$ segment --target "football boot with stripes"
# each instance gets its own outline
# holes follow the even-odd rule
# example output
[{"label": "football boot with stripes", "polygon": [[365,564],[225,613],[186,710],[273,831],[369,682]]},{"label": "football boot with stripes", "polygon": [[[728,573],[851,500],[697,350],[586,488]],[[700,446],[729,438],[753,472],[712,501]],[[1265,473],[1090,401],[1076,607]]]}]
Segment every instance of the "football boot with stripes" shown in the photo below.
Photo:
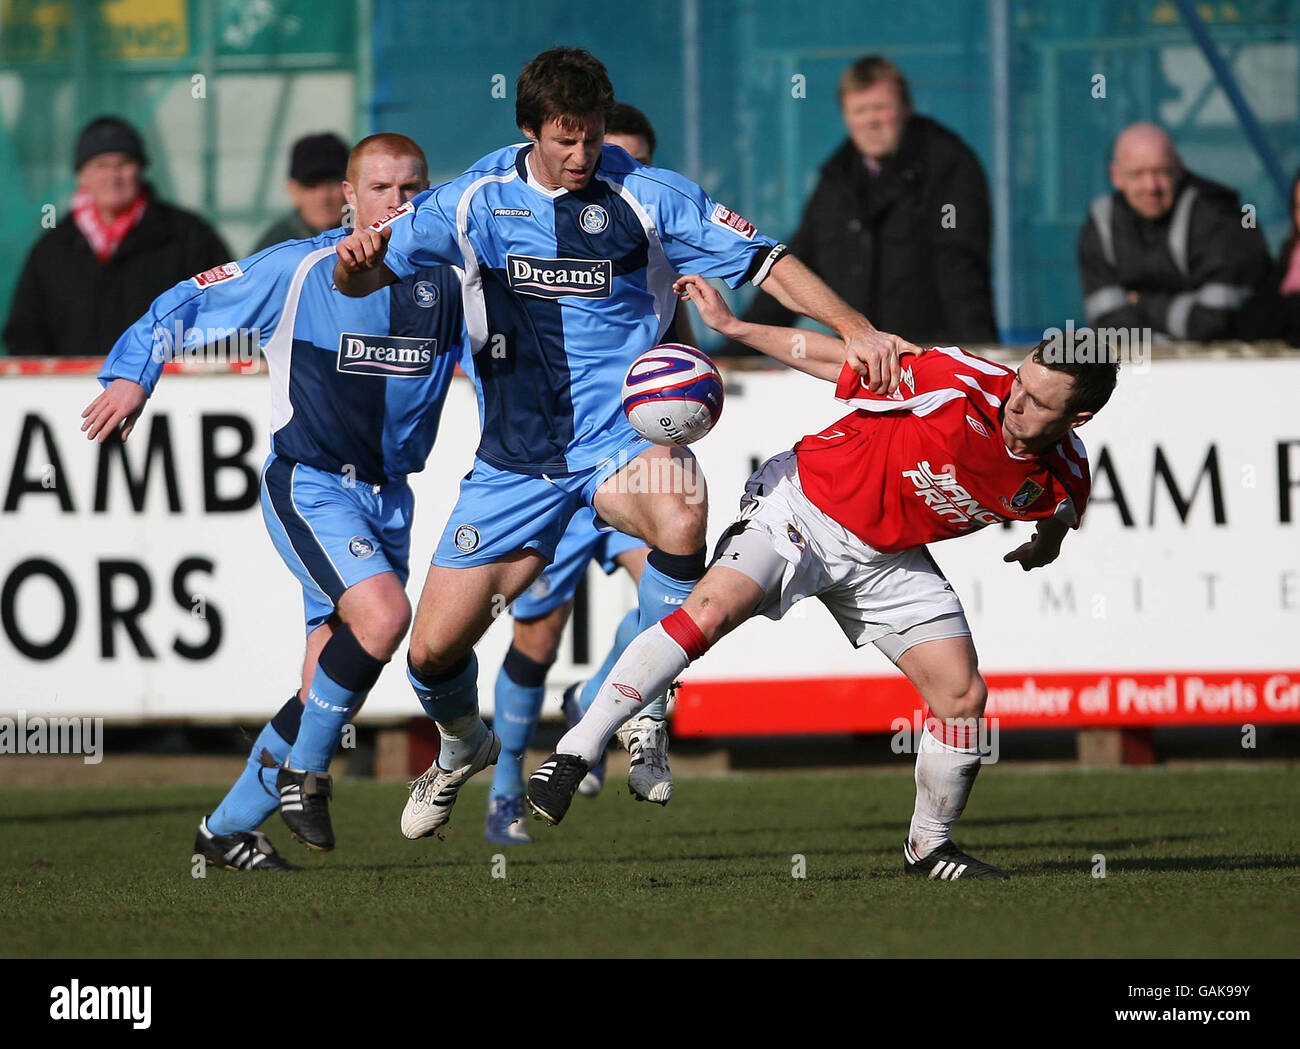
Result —
[{"label": "football boot with stripes", "polygon": [[280,799],[280,813],[291,834],[301,843],[318,851],[329,851],[334,848],[335,840],[329,813],[329,802],[332,796],[332,778],[328,773],[292,769],[287,767],[281,767],[277,774],[276,783]]},{"label": "football boot with stripes", "polygon": [[260,831],[240,832],[224,835],[215,834],[208,828],[206,815],[201,821],[195,840],[194,852],[204,857],[206,862],[222,869],[238,871],[299,871],[304,868],[287,861],[280,856],[265,834]]},{"label": "football boot with stripes", "polygon": [[[594,797],[600,794],[604,783],[606,764],[606,757],[604,753],[590,768],[578,789],[578,793],[585,797]],[[562,712],[569,728],[574,727],[583,717],[578,705],[578,696],[586,681],[580,681],[564,690],[562,704]]]},{"label": "football boot with stripes", "polygon": [[554,753],[529,778],[526,795],[527,804],[536,817],[552,825],[556,825],[563,819],[579,786],[589,771],[589,765],[577,755]]},{"label": "football boot with stripes", "polygon": [[428,770],[409,784],[410,793],[401,818],[401,829],[404,836],[413,839],[429,836],[449,821],[451,811],[461,786],[477,773],[496,762],[501,748],[500,738],[490,729],[468,763],[452,771],[443,770],[435,760]]},{"label": "football boot with stripes", "polygon": [[668,731],[664,721],[651,718],[633,718],[624,723],[617,733],[618,740],[628,751],[630,756],[628,778],[629,791],[639,801],[649,801],[665,806],[673,794],[673,782],[667,759]]},{"label": "football boot with stripes", "polygon": [[1010,880],[1007,872],[978,860],[961,850],[950,840],[924,858],[918,857],[909,840],[904,843],[905,868],[906,873],[935,880],[979,879]]}]

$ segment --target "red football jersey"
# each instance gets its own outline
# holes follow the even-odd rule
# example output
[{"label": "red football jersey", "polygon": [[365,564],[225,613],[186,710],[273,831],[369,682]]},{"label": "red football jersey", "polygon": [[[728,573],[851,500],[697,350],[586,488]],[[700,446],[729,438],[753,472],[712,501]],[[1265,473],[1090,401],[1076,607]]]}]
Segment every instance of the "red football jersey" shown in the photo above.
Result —
[{"label": "red football jersey", "polygon": [[902,380],[893,395],[876,395],[846,363],[836,387],[836,397],[857,409],[820,433],[803,438],[795,447],[801,486],[812,503],[877,551],[891,553],[965,534],[1004,520],[1033,520],[1057,515],[1077,528],[1091,488],[1085,449],[1073,430],[1041,455],[1021,458],[1010,453],[1001,434],[1001,412],[1015,379],[1013,370],[955,348],[933,348],[920,355],[903,356]]}]

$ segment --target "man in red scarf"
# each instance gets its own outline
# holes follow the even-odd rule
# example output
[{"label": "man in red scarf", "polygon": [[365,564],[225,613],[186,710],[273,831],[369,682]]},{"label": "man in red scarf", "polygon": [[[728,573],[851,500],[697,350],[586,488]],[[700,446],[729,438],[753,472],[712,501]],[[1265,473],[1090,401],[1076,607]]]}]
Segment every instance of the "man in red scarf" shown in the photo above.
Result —
[{"label": "man in red scarf", "polygon": [[230,260],[230,250],[212,228],[198,216],[158,200],[141,175],[148,161],[139,133],[119,117],[101,117],[90,122],[78,137],[74,157],[77,184],[70,213],[55,213],[53,226],[31,249],[16,289],[3,336],[10,355],[104,357],[121,333],[142,314],[157,295],[184,278]]}]

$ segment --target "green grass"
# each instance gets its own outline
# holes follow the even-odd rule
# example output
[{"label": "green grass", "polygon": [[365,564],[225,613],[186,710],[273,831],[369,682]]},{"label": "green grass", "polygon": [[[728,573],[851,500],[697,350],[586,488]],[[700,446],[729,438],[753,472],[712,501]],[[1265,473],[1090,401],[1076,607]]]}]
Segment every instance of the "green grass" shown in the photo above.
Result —
[{"label": "green grass", "polygon": [[[1005,766],[984,771],[957,833],[958,842],[1014,874],[1010,883],[933,884],[901,874],[901,843],[912,806],[912,778],[903,770],[815,775],[789,773],[684,780],[665,810],[635,803],[620,789],[592,801],[580,797],[559,829],[532,823],[536,844],[510,850],[489,846],[480,836],[487,777],[466,787],[445,840],[405,841],[396,828],[405,793],[400,785],[342,781],[333,808],[340,847],[329,855],[307,854],[273,816],[266,828],[284,853],[311,870],[291,877],[209,871],[203,880],[190,876],[194,826],[221,793],[220,788],[6,789],[0,796],[0,953],[7,956],[525,956],[546,953],[575,956],[1294,956],[1300,952],[1300,859],[1297,855],[1297,771],[1286,767],[1037,772]],[[506,854],[506,878],[491,877],[495,853]],[[792,878],[793,854],[806,857],[806,879]],[[1093,855],[1105,855],[1106,878],[1093,878]]]}]

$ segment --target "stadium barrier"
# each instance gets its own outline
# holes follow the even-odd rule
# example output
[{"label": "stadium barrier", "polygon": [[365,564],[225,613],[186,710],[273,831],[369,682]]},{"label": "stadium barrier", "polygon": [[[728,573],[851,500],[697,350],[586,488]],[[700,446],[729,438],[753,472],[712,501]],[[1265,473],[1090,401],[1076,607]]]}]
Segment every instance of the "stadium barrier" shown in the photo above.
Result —
[{"label": "stadium barrier", "polygon": [[[1027,574],[1001,557],[1029,537],[1030,525],[994,526],[932,549],[966,606],[990,691],[989,712],[1003,728],[1101,729],[1300,721],[1300,544],[1300,421],[1290,403],[1300,383],[1300,353],[1279,349],[1175,346],[1124,376],[1111,404],[1081,431],[1093,468],[1094,494],[1083,529],[1071,534],[1056,565]],[[300,592],[266,538],[257,497],[257,474],[266,453],[270,397],[261,369],[172,365],[128,445],[91,446],[79,431],[80,411],[96,393],[97,361],[0,361],[0,478],[6,539],[0,561],[0,651],[4,651],[4,708],[34,716],[100,716],[116,720],[260,721],[296,681],[302,643]],[[759,619],[719,644],[688,673],[674,712],[674,734],[693,737],[888,732],[918,717],[916,693],[873,647],[854,651],[817,601],[805,601],[780,624]],[[718,428],[695,447],[709,482],[711,544],[733,517],[744,481],[757,464],[844,413],[829,385],[796,373],[726,364],[727,403]],[[411,479],[417,495],[410,593],[416,599],[427,562],[473,454],[478,430],[472,389],[463,378],[454,383],[428,469]],[[592,571],[581,639],[567,638],[550,679],[553,690],[591,673],[635,594],[629,580]],[[411,717],[413,703],[402,674],[391,670],[382,677],[360,718],[390,724]],[[509,641],[509,628],[495,624],[480,647],[482,707],[491,712],[493,678]],[[1015,351],[987,351],[1011,362]]]}]

